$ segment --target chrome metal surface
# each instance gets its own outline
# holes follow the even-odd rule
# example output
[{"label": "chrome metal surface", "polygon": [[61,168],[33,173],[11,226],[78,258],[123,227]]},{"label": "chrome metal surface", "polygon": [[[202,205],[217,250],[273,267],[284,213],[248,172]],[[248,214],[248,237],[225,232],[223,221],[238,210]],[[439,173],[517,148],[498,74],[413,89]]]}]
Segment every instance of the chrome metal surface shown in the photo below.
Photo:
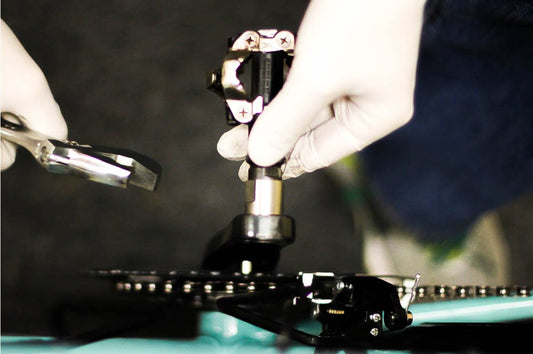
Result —
[{"label": "chrome metal surface", "polygon": [[260,179],[249,180],[246,182],[245,199],[245,213],[255,215],[262,215],[266,216],[271,215],[282,215],[283,189],[282,181],[270,178],[258,178]]},{"label": "chrome metal surface", "polygon": [[9,112],[1,112],[1,137],[27,149],[41,166],[52,173],[76,175],[92,181],[116,187],[124,188],[133,185],[149,190],[155,190],[161,173],[161,167],[155,161],[134,152],[122,149],[108,148],[97,148],[90,145],[80,144],[74,141],[55,139],[35,131],[27,127],[25,118]]},{"label": "chrome metal surface", "polygon": [[236,121],[243,124],[250,123],[255,115],[262,112],[264,107],[263,96],[257,96],[252,102],[249,98],[239,77],[239,71],[242,65],[248,61],[252,52],[260,52],[265,53],[281,51],[286,52],[288,56],[293,56],[294,52],[295,36],[290,32],[285,30],[281,31],[274,29],[263,29],[256,31],[246,31],[239,36],[233,43],[229,49],[219,73],[211,72],[208,76],[208,87],[218,87],[217,92],[225,101],[228,107],[231,111]]}]

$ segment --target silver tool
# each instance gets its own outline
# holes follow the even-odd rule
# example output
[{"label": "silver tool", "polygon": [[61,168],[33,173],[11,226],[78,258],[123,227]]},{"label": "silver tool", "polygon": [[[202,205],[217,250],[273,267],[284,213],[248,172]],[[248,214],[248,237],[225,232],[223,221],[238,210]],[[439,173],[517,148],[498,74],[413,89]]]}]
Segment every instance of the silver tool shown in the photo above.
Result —
[{"label": "silver tool", "polygon": [[161,166],[150,158],[129,150],[80,144],[74,141],[55,139],[32,130],[25,123],[25,118],[9,112],[1,112],[1,138],[17,144],[27,149],[41,166],[51,173],[77,175],[92,181],[126,189],[130,184],[153,192],[156,188],[161,175]]}]

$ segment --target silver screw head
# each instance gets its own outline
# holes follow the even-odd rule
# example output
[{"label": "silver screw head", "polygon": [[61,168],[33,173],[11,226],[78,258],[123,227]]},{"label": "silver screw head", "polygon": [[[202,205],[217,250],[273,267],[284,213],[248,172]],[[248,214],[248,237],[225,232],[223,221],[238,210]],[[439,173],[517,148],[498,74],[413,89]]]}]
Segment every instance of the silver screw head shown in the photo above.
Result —
[{"label": "silver screw head", "polygon": [[381,315],[378,313],[374,313],[369,316],[370,320],[372,320],[374,322],[379,322],[381,319]]},{"label": "silver screw head", "polygon": [[285,37],[283,36],[278,39],[278,40],[281,47],[286,47],[290,45],[290,39],[289,37]]},{"label": "silver screw head", "polygon": [[371,335],[375,337],[379,335],[379,329],[375,327],[373,328],[371,328],[370,333]]},{"label": "silver screw head", "polygon": [[293,46],[294,37],[293,34],[288,31],[281,31],[276,34],[276,38],[278,45],[282,48],[289,48]]},{"label": "silver screw head", "polygon": [[244,34],[244,42],[246,47],[249,48],[253,48],[257,46],[258,44],[259,39],[258,35],[255,32],[249,31]]}]

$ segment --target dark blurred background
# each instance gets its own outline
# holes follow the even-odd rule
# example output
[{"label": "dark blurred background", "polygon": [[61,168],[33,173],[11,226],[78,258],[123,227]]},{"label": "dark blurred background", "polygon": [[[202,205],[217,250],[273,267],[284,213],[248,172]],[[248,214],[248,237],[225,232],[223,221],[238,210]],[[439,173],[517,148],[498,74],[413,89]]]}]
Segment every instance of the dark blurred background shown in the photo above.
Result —
[{"label": "dark blurred background", "polygon": [[[68,176],[50,174],[36,164],[31,156],[20,149],[16,163],[2,174],[2,332],[7,333],[48,333],[49,310],[64,297],[97,293],[108,284],[93,283],[78,275],[79,271],[96,268],[151,269],[189,269],[199,266],[208,241],[236,215],[243,212],[243,186],[237,176],[239,163],[223,160],[216,151],[217,138],[227,129],[222,100],[205,88],[206,72],[221,65],[227,46],[227,38],[249,29],[274,28],[296,31],[308,1],[162,1],[113,1],[3,0],[2,17],[44,72],[69,127],[69,137],[79,142],[127,148],[143,153],[157,160],[163,166],[163,179],[155,193],[133,188],[122,190]],[[283,250],[280,271],[316,270],[359,271],[358,240],[353,237],[349,212],[342,205],[340,196],[323,173],[314,173],[286,183],[286,213],[296,219],[297,242]]]},{"label": "dark blurred background", "polygon": [[[64,298],[105,293],[107,285],[80,277],[79,271],[97,268],[150,269],[191,269],[199,266],[207,243],[217,231],[243,210],[243,187],[237,176],[239,163],[223,160],[216,152],[217,139],[226,129],[222,100],[205,89],[206,72],[220,65],[225,53],[227,37],[249,29],[274,28],[296,31],[308,2],[303,0],[239,1],[235,0],[163,1],[117,0],[113,1],[3,0],[2,17],[43,70],[69,127],[69,137],[80,142],[132,149],[152,157],[163,166],[163,178],[158,190],[152,193],[139,189],[117,189],[75,178],[47,173],[22,149],[15,164],[1,175],[2,319],[2,333],[49,334],[51,309]],[[286,183],[286,213],[296,219],[296,243],[283,250],[279,271],[360,271],[360,240],[354,235],[350,213],[343,203],[339,192],[322,170]],[[514,282],[529,282],[530,256],[531,214],[532,196],[526,196],[503,207],[500,214],[513,251]]]}]

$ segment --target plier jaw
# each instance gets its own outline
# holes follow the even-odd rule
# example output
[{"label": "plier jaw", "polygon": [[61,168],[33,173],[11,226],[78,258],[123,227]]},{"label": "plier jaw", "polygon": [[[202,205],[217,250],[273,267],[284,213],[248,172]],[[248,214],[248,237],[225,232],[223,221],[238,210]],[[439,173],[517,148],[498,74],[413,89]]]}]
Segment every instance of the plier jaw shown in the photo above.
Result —
[{"label": "plier jaw", "polygon": [[83,145],[73,141],[55,139],[34,131],[26,126],[24,118],[8,112],[2,112],[1,127],[1,137],[26,148],[34,157],[39,164],[52,173],[76,175],[92,181],[126,189],[131,185],[152,191],[156,190],[161,174],[161,166],[153,159],[130,150],[106,147],[98,147],[90,145]]}]

